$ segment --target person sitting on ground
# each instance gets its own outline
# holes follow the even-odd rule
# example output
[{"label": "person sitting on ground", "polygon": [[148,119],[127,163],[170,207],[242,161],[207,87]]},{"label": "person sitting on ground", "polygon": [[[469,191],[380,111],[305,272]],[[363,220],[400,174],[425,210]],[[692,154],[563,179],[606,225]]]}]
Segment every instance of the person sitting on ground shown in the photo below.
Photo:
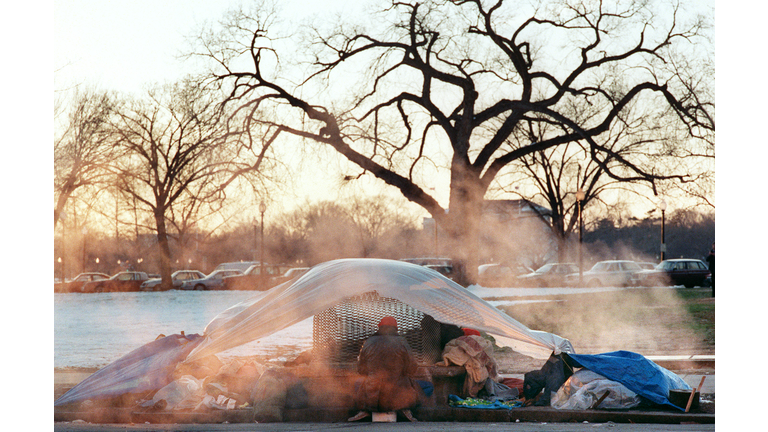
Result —
[{"label": "person sitting on ground", "polygon": [[379,412],[400,411],[409,421],[416,421],[410,410],[420,404],[420,388],[413,378],[418,365],[405,338],[398,335],[397,322],[392,316],[386,316],[380,321],[377,332],[365,341],[361,349],[358,360],[358,372],[365,377],[355,394],[355,405],[360,411],[347,421],[356,421],[370,416],[372,412]]},{"label": "person sitting on ground", "polygon": [[477,397],[479,391],[485,387],[488,379],[498,383],[503,380],[498,372],[498,366],[493,356],[494,352],[492,343],[481,336],[480,332],[474,329],[464,328],[463,335],[450,341],[445,347],[442,354],[443,360],[442,364],[446,366],[453,364],[460,366],[464,366],[467,372],[462,391],[466,397]]}]

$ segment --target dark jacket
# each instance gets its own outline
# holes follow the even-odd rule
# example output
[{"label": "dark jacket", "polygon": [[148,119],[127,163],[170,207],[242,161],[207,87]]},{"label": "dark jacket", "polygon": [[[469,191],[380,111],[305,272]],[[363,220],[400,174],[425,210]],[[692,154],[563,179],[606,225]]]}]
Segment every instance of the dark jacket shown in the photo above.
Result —
[{"label": "dark jacket", "polygon": [[358,409],[376,412],[394,411],[414,407],[419,404],[419,393],[418,386],[413,379],[418,365],[411,353],[410,347],[405,339],[397,334],[396,328],[385,326],[364,343],[359,356],[358,372],[365,377],[356,394],[356,404]]}]

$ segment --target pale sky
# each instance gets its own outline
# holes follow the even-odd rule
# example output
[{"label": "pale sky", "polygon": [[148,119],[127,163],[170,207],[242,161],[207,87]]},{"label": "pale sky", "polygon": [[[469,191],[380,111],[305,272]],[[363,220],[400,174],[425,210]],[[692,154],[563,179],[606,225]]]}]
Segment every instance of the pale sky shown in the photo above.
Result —
[{"label": "pale sky", "polygon": [[[70,85],[82,82],[102,88],[126,92],[140,92],[145,85],[160,82],[173,81],[186,74],[185,64],[175,58],[186,49],[185,37],[191,37],[203,22],[219,20],[228,9],[243,3],[243,0],[54,0],[54,64],[56,89],[61,90]],[[282,0],[279,6],[287,11],[296,11],[297,15],[339,10],[345,3],[360,4],[347,0]]]},{"label": "pale sky", "polygon": [[[249,1],[237,0],[55,0],[54,8],[54,91],[62,92],[79,84],[141,96],[146,86],[158,83],[173,82],[191,71],[192,65],[177,57],[188,49],[186,39],[192,37],[204,22],[214,22],[220,19],[227,10]],[[307,167],[303,167],[293,178],[302,186],[290,205],[291,197],[281,197],[286,207],[320,199],[334,199],[351,192],[337,190],[341,174],[327,173],[311,173]],[[290,11],[290,20],[302,20],[314,14],[353,13],[362,7],[360,1],[338,0],[282,0],[278,6],[285,12]],[[390,187],[388,193],[395,193]]]},{"label": "pale sky", "polygon": [[[189,37],[206,21],[219,20],[225,11],[243,2],[243,0],[54,0],[53,9],[54,91],[63,91],[75,85],[83,84],[121,92],[141,94],[144,87],[155,83],[172,82],[189,72],[189,66],[176,57],[187,49],[184,37]],[[320,13],[352,12],[361,8],[360,4],[368,1],[332,0],[281,0],[278,5],[286,12],[290,11],[290,19],[300,21],[304,17]],[[314,197],[333,189],[334,182],[315,178],[305,183],[316,187],[307,194]],[[446,184],[436,183],[426,188],[448,189]],[[437,196],[443,205],[447,205],[447,189],[444,196]],[[723,33],[718,33],[718,43]],[[720,79],[718,85],[724,84]]]}]

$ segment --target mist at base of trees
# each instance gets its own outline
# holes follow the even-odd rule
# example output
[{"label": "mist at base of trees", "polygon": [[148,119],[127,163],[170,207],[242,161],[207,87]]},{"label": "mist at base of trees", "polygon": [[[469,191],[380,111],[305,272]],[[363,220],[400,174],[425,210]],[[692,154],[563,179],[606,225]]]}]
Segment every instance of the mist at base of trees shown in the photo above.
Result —
[{"label": "mist at base of trees", "polygon": [[[303,267],[338,258],[375,258],[396,259],[439,255],[450,257],[450,251],[435,242],[434,229],[424,229],[420,219],[379,198],[343,204],[326,202],[304,206],[290,213],[276,217],[264,226],[264,258],[267,263]],[[117,241],[114,236],[96,233],[84,235],[76,231],[63,244],[61,235],[54,238],[54,256],[64,258],[55,264],[55,276],[69,278],[85,271],[96,271],[111,274],[130,268],[156,274],[160,266],[155,236],[150,234],[121,236]],[[612,259],[627,259],[658,263],[661,240],[661,221],[658,215],[649,218],[615,221],[611,216],[586,224],[583,237],[584,266],[586,270],[598,261]],[[239,224],[212,237],[191,234],[171,242],[172,270],[195,269],[208,273],[222,262],[259,260],[261,255],[261,233],[259,224]],[[701,213],[694,210],[678,210],[667,214],[665,226],[666,258],[704,258],[714,241],[715,227],[714,215]],[[518,256],[519,261],[538,261],[533,257]],[[494,256],[493,251],[483,250],[483,256]]]}]

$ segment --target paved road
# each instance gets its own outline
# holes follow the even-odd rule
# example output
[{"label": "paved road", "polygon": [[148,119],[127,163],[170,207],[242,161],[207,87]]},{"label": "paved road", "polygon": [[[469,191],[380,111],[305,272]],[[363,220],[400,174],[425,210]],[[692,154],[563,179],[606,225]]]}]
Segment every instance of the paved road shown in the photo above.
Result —
[{"label": "paved road", "polygon": [[622,432],[663,432],[715,431],[715,425],[681,424],[677,425],[657,424],[580,423],[460,423],[456,422],[444,423],[369,423],[281,423],[259,424],[250,423],[232,424],[191,424],[157,425],[144,424],[128,425],[100,425],[75,422],[73,423],[54,423],[54,431],[59,432],[128,431],[197,432],[228,432],[275,431],[279,432],[308,431],[356,431],[377,432],[390,431],[427,432],[486,432],[511,431],[520,432],[537,431],[568,432],[599,431]]}]

